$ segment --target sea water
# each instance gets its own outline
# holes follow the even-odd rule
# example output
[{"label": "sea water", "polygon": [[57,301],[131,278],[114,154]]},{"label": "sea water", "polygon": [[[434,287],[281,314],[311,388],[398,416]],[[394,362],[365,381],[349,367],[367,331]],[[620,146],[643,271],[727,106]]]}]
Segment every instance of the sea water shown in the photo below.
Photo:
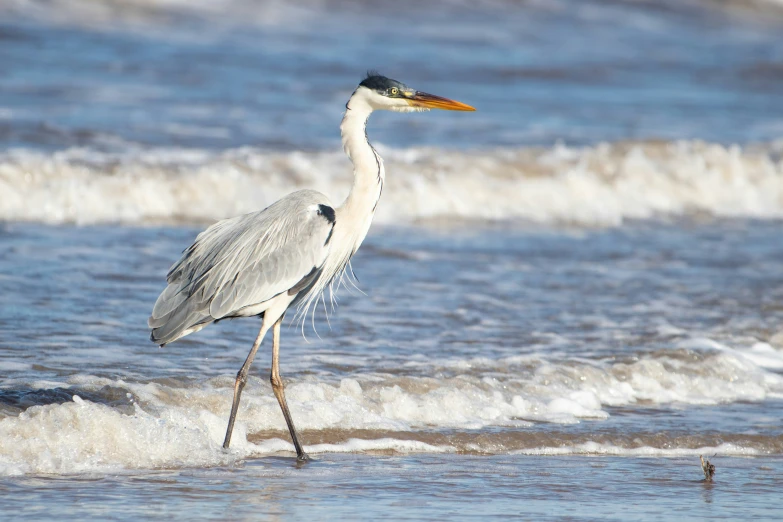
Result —
[{"label": "sea water", "polygon": [[[301,500],[289,490],[296,485],[307,502],[332,516],[361,516],[378,487],[382,506],[405,505],[400,514],[426,517],[461,509],[448,498],[458,490],[473,491],[473,502],[499,497],[496,513],[566,513],[553,498],[598,502],[589,491],[612,500],[600,513],[622,513],[622,504],[643,498],[646,511],[662,508],[651,499],[683,494],[666,509],[702,509],[705,495],[717,500],[714,515],[737,516],[747,494],[770,516],[780,484],[779,457],[783,452],[783,355],[781,267],[783,240],[777,222],[733,220],[712,222],[634,223],[615,229],[566,231],[519,227],[439,229],[381,228],[371,236],[352,264],[367,295],[342,291],[337,309],[318,312],[316,321],[284,327],[281,362],[289,403],[313,463],[297,470],[283,419],[267,379],[269,353],[262,350],[245,391],[230,451],[221,448],[235,375],[260,324],[251,319],[222,323],[161,349],[148,341],[144,323],[169,261],[198,232],[195,228],[5,225],[0,236],[4,288],[0,309],[3,372],[0,468],[5,483],[27,499],[67,496],[87,480],[86,504],[66,503],[65,512],[77,517],[102,511],[155,515],[159,510],[142,499],[171,491],[172,510],[193,491],[215,517],[235,503],[240,513],[303,515]],[[700,484],[699,454],[712,458],[718,467],[716,486]],[[272,488],[262,505],[250,509],[239,491]],[[339,485],[356,504],[335,504],[328,490]],[[37,506],[41,514],[56,512],[54,507]],[[736,498],[723,497],[720,487],[736,493]]]},{"label": "sea water", "polygon": [[[3,5],[0,40],[0,356],[0,513],[27,518],[360,518],[423,519],[487,517],[635,519],[778,517],[783,445],[783,176],[778,67],[783,23],[772,1],[755,4],[584,2],[441,4],[245,3],[239,0],[219,3],[139,2],[120,5],[79,2]],[[260,324],[256,318],[222,322],[161,349],[149,341],[145,322],[170,266],[204,226],[217,219],[260,209],[292,190],[315,187],[339,203],[350,187],[350,165],[340,150],[337,124],[350,91],[370,66],[418,88],[476,105],[476,114],[374,114],[367,132],[386,161],[388,177],[374,227],[352,264],[358,280],[305,320],[284,326],[280,362],[289,404],[312,462],[298,467],[281,413],[268,382],[269,350],[262,347],[245,390],[230,451],[221,449],[235,377]],[[702,482],[700,454],[718,466],[714,482]]]}]

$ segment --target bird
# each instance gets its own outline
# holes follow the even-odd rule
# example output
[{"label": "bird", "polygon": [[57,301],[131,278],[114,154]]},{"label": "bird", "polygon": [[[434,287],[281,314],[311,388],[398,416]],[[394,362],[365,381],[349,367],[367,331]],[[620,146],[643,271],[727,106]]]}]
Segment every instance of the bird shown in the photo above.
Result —
[{"label": "bird", "polygon": [[232,403],[223,448],[229,448],[242,392],[246,384],[250,367],[267,332],[272,329],[272,358],[270,382],[286,422],[299,462],[310,459],[301,444],[286,401],[284,384],[279,370],[280,330],[284,315],[292,309],[305,314],[328,291],[332,294],[368,232],[385,182],[384,162],[367,138],[366,125],[372,111],[418,112],[433,109],[475,111],[470,105],[414,89],[371,70],[349,97],[340,126],[343,148],[353,165],[354,180],[347,198],[337,207],[324,194],[308,189],[293,192],[262,210],[219,221],[200,233],[166,275],[167,285],[155,302],[148,324],[151,330],[150,339],[162,347],[220,320],[244,317],[261,317],[261,326],[246,360],[236,375]]}]

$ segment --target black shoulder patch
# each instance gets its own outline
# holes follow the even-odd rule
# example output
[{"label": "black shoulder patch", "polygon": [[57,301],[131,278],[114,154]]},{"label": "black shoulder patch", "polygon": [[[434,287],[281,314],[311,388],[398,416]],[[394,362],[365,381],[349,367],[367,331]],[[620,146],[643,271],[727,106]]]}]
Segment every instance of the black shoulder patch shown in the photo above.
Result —
[{"label": "black shoulder patch", "polygon": [[319,204],[318,214],[324,216],[329,223],[334,224],[335,222],[335,211],[332,207],[323,204]]},{"label": "black shoulder patch", "polygon": [[328,235],[324,243],[324,246],[327,246],[331,240],[333,234],[334,228],[334,226],[332,226]]}]

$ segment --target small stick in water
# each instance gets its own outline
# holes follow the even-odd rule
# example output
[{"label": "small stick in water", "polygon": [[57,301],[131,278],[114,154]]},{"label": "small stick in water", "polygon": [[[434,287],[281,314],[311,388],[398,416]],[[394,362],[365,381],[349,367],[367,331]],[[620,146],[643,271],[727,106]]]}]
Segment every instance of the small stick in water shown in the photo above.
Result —
[{"label": "small stick in water", "polygon": [[700,454],[701,466],[705,477],[705,481],[711,482],[715,473],[715,465],[711,464],[709,460],[705,460]]}]

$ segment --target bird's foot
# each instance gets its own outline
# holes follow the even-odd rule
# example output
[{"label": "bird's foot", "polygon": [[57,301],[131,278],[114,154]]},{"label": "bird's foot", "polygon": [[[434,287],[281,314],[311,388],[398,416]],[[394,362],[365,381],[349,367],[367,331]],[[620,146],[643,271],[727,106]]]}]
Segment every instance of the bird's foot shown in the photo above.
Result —
[{"label": "bird's foot", "polygon": [[309,462],[312,460],[309,456],[308,454],[303,451],[303,452],[297,455],[297,464],[304,464]]}]

